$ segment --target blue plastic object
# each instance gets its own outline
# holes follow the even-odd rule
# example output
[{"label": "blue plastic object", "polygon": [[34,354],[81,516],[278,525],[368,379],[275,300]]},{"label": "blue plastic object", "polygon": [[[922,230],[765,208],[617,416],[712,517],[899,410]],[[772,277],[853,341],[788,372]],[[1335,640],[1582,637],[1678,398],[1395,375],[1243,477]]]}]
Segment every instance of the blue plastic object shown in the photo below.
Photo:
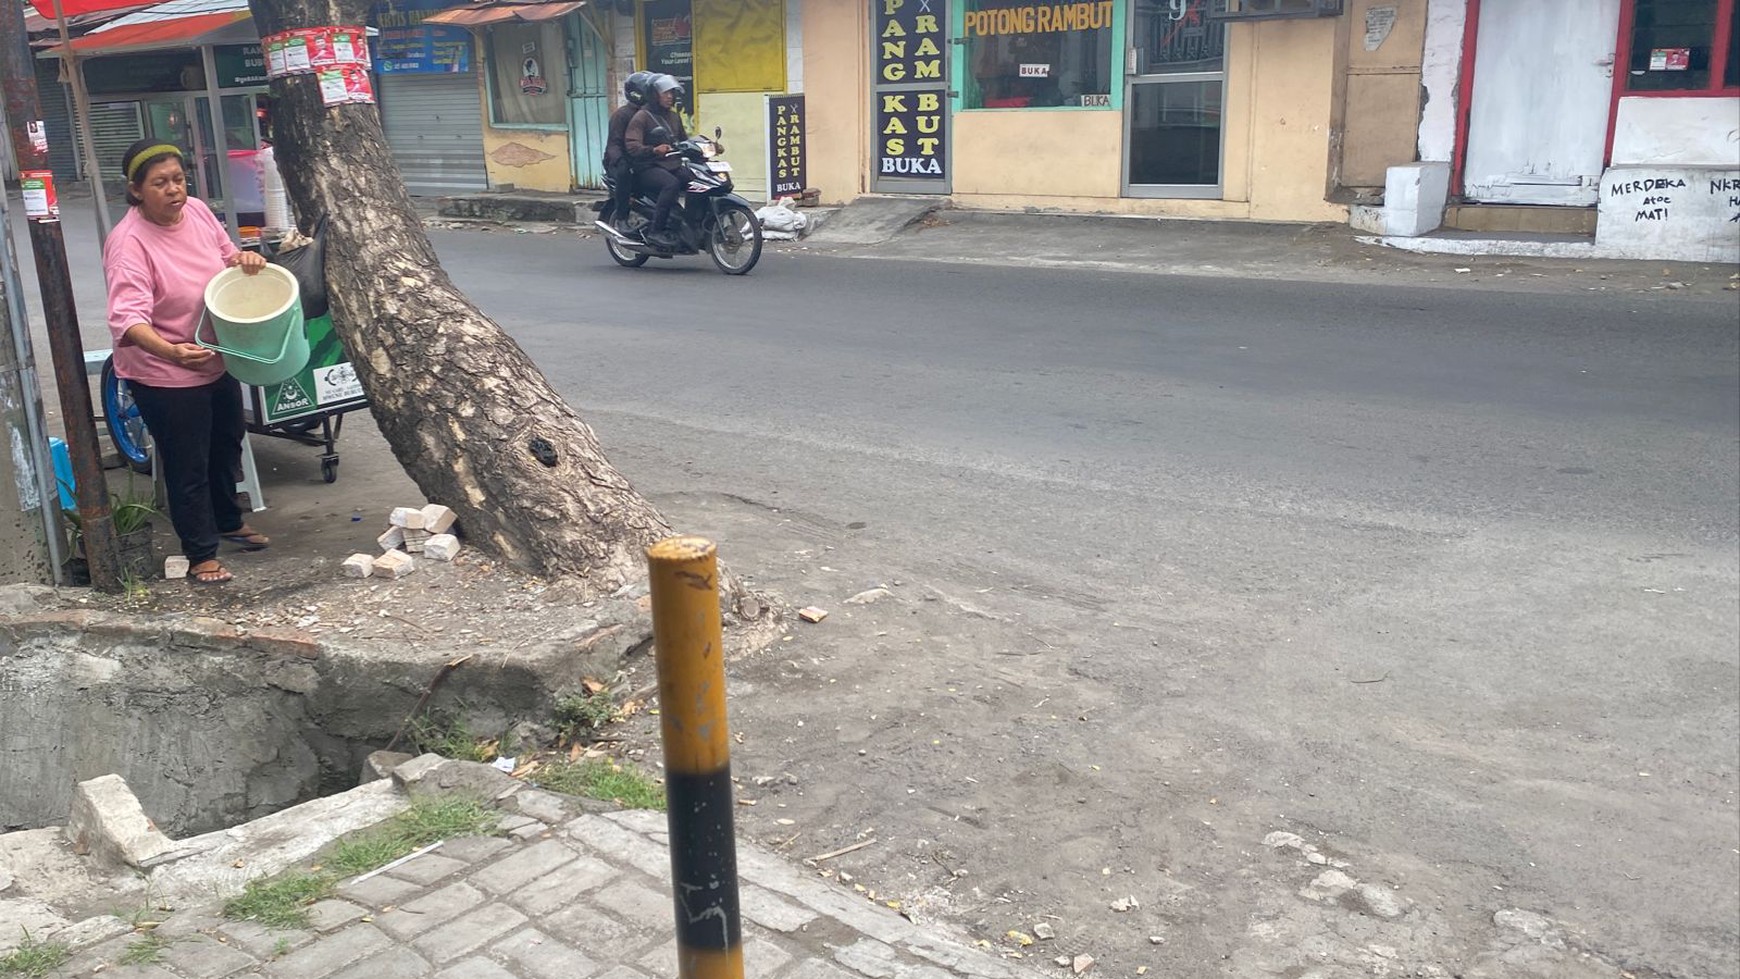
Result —
[{"label": "blue plastic object", "polygon": [[59,499],[61,508],[65,510],[76,509],[75,497],[76,485],[70,460],[70,454],[66,443],[60,438],[50,436],[49,440],[53,468],[59,489]]}]

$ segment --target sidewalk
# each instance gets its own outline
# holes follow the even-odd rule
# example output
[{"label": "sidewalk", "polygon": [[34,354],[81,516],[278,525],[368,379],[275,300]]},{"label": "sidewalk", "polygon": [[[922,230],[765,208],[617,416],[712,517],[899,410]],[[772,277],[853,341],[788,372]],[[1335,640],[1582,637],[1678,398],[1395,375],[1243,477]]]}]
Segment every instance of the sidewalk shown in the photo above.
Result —
[{"label": "sidewalk", "polygon": [[[279,930],[221,917],[222,902],[179,910],[147,935],[117,917],[94,918],[71,927],[98,941],[78,951],[54,976],[113,979],[665,979],[677,975],[666,814],[647,811],[585,812],[583,802],[514,783],[505,793],[503,836],[455,839],[382,872],[361,875],[312,907],[309,929]],[[1011,979],[1032,974],[938,930],[914,924],[841,884],[822,879],[761,848],[738,845],[745,976],[752,979]],[[484,766],[423,756],[395,769],[393,781],[421,795],[420,784],[511,782]],[[140,944],[157,947],[153,955],[134,951],[131,966],[119,962]]]}]

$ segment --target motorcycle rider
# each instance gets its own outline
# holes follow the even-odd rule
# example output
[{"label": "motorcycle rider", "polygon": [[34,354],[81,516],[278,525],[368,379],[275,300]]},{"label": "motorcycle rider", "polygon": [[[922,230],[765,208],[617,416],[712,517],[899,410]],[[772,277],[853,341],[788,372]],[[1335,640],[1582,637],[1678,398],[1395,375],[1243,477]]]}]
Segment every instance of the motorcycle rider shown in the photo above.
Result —
[{"label": "motorcycle rider", "polygon": [[[671,215],[684,184],[678,174],[683,165],[681,160],[668,156],[674,144],[688,138],[675,107],[684,90],[681,82],[670,74],[658,74],[650,84],[653,97],[629,122],[624,139],[627,154],[636,166],[636,181],[646,194],[656,198],[654,218],[645,238],[649,243],[662,248],[677,248],[680,242],[671,225]],[[657,143],[652,142],[652,133],[662,128],[665,132]]]},{"label": "motorcycle rider", "polygon": [[612,179],[614,191],[611,206],[611,222],[621,228],[630,212],[630,200],[633,188],[633,169],[627,153],[625,138],[628,126],[632,119],[649,100],[650,86],[656,74],[646,71],[637,71],[630,74],[624,84],[625,104],[614,111],[609,119],[607,144],[603,162],[606,174]]}]

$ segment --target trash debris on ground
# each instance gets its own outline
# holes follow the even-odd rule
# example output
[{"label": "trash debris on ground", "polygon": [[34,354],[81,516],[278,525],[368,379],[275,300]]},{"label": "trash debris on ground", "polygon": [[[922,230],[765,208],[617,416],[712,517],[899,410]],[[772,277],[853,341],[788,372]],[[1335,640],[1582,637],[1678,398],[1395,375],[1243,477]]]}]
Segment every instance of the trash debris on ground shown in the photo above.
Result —
[{"label": "trash debris on ground", "polygon": [[819,623],[829,615],[828,611],[814,606],[809,606],[799,610],[798,615],[804,621],[810,623]]},{"label": "trash debris on ground", "polygon": [[795,209],[793,198],[785,197],[757,210],[756,216],[762,227],[764,238],[770,240],[794,240],[800,237],[809,224],[809,216]]}]

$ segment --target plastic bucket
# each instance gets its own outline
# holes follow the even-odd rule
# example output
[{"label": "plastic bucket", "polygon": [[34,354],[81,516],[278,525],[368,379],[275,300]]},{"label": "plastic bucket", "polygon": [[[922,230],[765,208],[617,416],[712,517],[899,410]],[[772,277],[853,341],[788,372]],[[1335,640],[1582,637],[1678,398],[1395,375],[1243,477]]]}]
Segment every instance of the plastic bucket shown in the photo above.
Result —
[{"label": "plastic bucket", "polygon": [[224,356],[228,372],[246,385],[264,386],[283,382],[300,372],[309,360],[310,350],[305,330],[297,280],[288,270],[269,264],[253,276],[237,268],[226,269],[211,280],[204,291],[206,313],[217,339],[211,342],[198,335],[195,342]]}]

